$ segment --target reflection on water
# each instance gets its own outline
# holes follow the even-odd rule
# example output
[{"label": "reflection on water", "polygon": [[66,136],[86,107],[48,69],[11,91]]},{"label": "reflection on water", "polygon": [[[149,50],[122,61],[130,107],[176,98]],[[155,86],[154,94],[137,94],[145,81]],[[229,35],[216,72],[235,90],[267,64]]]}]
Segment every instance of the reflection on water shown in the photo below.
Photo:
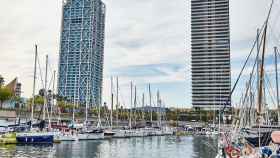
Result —
[{"label": "reflection on water", "polygon": [[149,137],[145,138],[117,139],[108,140],[92,141],[68,142],[64,142],[60,144],[56,144],[52,146],[17,146],[13,145],[9,146],[4,146],[0,147],[0,157],[15,158],[31,158],[35,157],[46,158],[214,158],[215,156],[216,145],[216,141],[212,139],[204,137],[179,137],[181,138],[173,137]]},{"label": "reflection on water", "polygon": [[0,146],[0,157],[7,158],[41,158],[56,157],[54,156],[55,152],[55,147],[54,147],[51,145],[32,145],[34,146],[28,145],[6,145],[4,146]]},{"label": "reflection on water", "polygon": [[217,152],[217,148],[218,144],[217,139],[215,139],[207,137],[197,137],[192,140],[193,144],[193,158],[215,158]]}]

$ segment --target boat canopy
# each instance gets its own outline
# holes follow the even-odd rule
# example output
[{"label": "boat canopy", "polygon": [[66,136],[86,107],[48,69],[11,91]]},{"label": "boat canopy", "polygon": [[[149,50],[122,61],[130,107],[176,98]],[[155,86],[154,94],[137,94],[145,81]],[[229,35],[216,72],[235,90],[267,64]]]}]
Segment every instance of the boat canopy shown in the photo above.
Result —
[{"label": "boat canopy", "polygon": [[272,136],[272,141],[276,144],[280,144],[280,131],[274,131],[273,133],[272,131],[271,138]]}]

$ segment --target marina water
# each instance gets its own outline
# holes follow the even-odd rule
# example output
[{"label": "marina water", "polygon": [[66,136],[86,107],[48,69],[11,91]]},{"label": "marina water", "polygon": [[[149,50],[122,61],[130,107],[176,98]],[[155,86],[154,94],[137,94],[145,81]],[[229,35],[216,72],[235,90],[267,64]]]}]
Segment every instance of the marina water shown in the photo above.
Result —
[{"label": "marina water", "polygon": [[203,136],[186,136],[182,137],[170,136],[164,136],[160,137],[131,138],[127,139],[114,139],[90,141],[64,142],[58,144],[54,144],[50,146],[46,145],[14,145],[4,146],[0,147],[0,157],[15,158],[61,158],[65,157],[70,158],[138,158],[215,158],[216,154],[217,143],[216,139],[211,138]]}]

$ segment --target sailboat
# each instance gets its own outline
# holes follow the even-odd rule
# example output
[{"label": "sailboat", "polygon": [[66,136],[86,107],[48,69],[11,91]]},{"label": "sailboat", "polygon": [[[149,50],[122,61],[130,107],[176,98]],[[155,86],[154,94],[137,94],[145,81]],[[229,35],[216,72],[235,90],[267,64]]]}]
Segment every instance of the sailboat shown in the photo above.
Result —
[{"label": "sailboat", "polygon": [[[280,144],[280,134],[279,132],[280,126],[272,126],[270,122],[267,110],[268,109],[265,98],[265,75],[264,64],[266,49],[268,23],[270,15],[273,5],[273,1],[272,1],[268,15],[260,33],[258,32],[257,38],[255,41],[253,48],[257,45],[257,54],[248,84],[246,87],[245,96],[242,100],[242,106],[235,122],[234,129],[230,132],[223,132],[220,137],[218,148],[219,152],[216,158],[251,158],[274,157],[279,157],[279,146],[274,144]],[[254,74],[256,74],[257,81],[256,90],[257,88],[257,93],[256,102],[254,102],[254,98],[252,94],[253,84],[253,78],[252,80]],[[277,65],[276,68],[277,96],[278,108],[279,108],[277,68]],[[253,50],[252,48],[250,55],[247,58],[245,63],[239,76],[240,77],[250,57]],[[277,57],[275,54],[275,64],[277,64]],[[257,105],[254,110],[253,104],[255,103]],[[260,48],[262,48],[261,54],[259,56]],[[252,114],[256,110],[256,115]],[[256,70],[257,69],[256,73],[254,71],[256,66]],[[254,119],[254,122],[250,121]],[[261,40],[259,43],[259,38]],[[235,85],[233,89],[234,91]]]},{"label": "sailboat", "polygon": [[[116,80],[117,84],[116,90],[117,88],[116,103],[116,128],[113,128],[113,118],[114,100],[114,93],[113,78],[111,78],[111,102],[110,119],[110,127],[104,130],[104,134],[106,138],[127,138],[132,137],[135,132],[132,130],[131,123],[131,110],[130,108],[129,117],[129,129],[124,128],[120,128],[118,124],[119,120],[118,121],[118,117],[119,97],[119,81],[117,76]],[[131,85],[132,87],[132,82]],[[131,93],[132,95],[132,90]]]},{"label": "sailboat", "polygon": [[[116,79],[116,88],[117,92],[116,97],[116,127],[115,129],[111,128],[113,127],[113,114],[111,109],[111,114],[110,117],[111,123],[110,128],[105,131],[107,136],[107,137],[112,138],[127,138],[131,137],[131,133],[130,130],[124,128],[120,128],[119,125],[119,80],[117,76]],[[113,108],[114,101],[113,98],[114,97],[113,90],[113,80],[112,78],[111,85],[112,85],[111,94],[112,99],[111,108],[112,110]]]},{"label": "sailboat", "polygon": [[113,130],[113,114],[114,106],[113,108],[114,104],[114,95],[113,88],[114,90],[113,83],[113,77],[111,77],[111,102],[110,117],[110,127],[104,130],[104,137],[108,138],[112,138],[115,134],[115,132]]},{"label": "sailboat", "polygon": [[[82,130],[79,134],[78,132],[78,140],[95,140],[104,139],[104,133],[103,129],[99,128],[98,127],[94,129],[90,129],[88,126],[88,114],[89,98],[89,80],[87,80],[87,89],[86,100],[85,117],[84,125]],[[100,114],[98,114],[98,117],[100,117]],[[100,113],[100,110],[97,112]],[[100,118],[97,119],[100,120]]]},{"label": "sailboat", "polygon": [[[37,69],[37,60],[38,54],[37,49],[37,45],[35,45],[35,58],[34,67],[33,86],[33,93],[31,109],[31,129],[24,132],[22,132],[16,133],[16,137],[17,143],[24,144],[50,143],[53,143],[54,141],[54,137],[53,133],[45,131],[43,131],[43,129],[45,125],[45,120],[42,120],[39,125],[42,127],[41,130],[33,128],[34,115],[34,111],[35,93]],[[48,57],[49,56],[46,56],[46,79],[47,77]],[[48,81],[45,81],[45,102],[46,100],[46,87],[47,89],[46,82]],[[44,104],[46,105],[46,101]],[[45,108],[44,109],[45,111]]]},{"label": "sailboat", "polygon": [[93,129],[89,130],[84,130],[78,134],[78,140],[97,140],[104,139],[104,131],[101,129]]}]

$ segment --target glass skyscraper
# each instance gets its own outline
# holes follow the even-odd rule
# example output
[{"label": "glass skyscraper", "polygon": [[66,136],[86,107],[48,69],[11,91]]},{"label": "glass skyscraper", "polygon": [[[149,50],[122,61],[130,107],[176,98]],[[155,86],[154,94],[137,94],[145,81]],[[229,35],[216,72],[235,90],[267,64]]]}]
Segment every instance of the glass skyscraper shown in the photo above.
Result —
[{"label": "glass skyscraper", "polygon": [[66,98],[70,101],[82,105],[89,103],[89,106],[94,106],[101,104],[101,100],[103,76],[104,38],[105,20],[105,4],[100,0],[64,0],[63,5],[63,10],[60,47],[59,64],[58,89],[58,95]]},{"label": "glass skyscraper", "polygon": [[194,108],[213,109],[217,109],[220,107],[232,105],[229,97],[231,89],[230,57],[230,36],[229,13],[229,0],[191,0],[191,13],[192,57],[192,103]]}]

